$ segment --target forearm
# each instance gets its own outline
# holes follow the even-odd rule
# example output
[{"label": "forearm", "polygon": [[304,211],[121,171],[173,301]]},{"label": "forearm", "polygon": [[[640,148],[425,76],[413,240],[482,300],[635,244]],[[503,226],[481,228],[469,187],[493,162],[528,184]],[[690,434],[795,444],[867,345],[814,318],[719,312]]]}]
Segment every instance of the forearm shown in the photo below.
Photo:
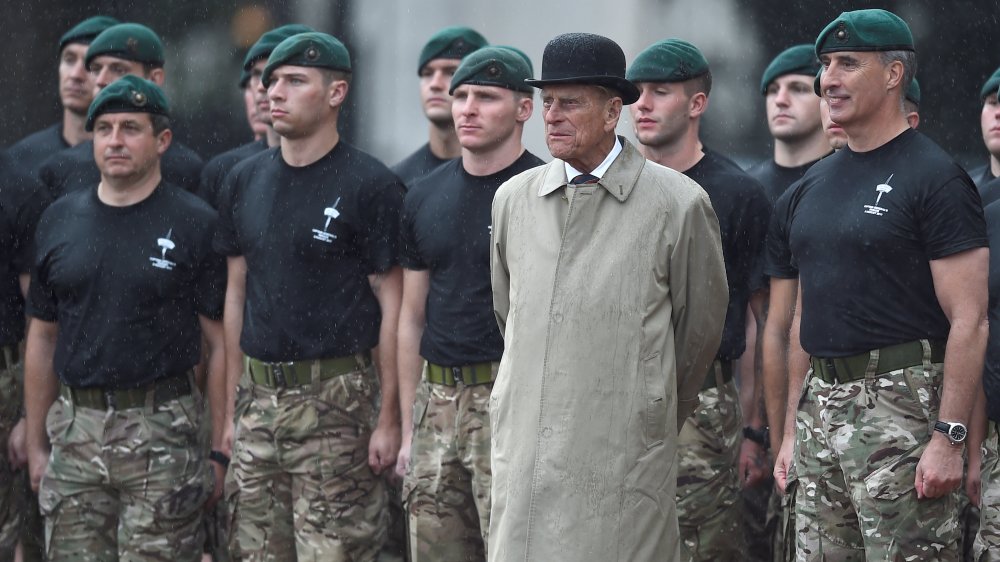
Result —
[{"label": "forearm", "polygon": [[223,442],[224,428],[225,423],[233,418],[234,407],[229,401],[231,394],[229,389],[226,362],[221,338],[218,342],[210,342],[206,364],[208,376],[207,385],[207,396],[212,426],[212,449],[221,450],[228,455],[232,453],[225,450],[226,446]]},{"label": "forearm", "polygon": [[422,336],[422,323],[415,319],[409,319],[405,313],[402,316],[399,331],[398,368],[399,382],[398,386],[402,433],[404,437],[412,436],[413,430],[413,411],[417,388],[421,377],[423,361],[419,354],[419,343]]},{"label": "forearm", "polygon": [[381,399],[378,425],[383,427],[398,426],[400,422],[397,365],[398,327],[402,295],[402,270],[398,265],[386,272],[369,276],[370,283],[380,306],[381,318],[378,347],[375,359],[381,387]]},{"label": "forearm", "polygon": [[[49,447],[46,430],[46,417],[49,409],[57,398],[59,387],[58,380],[54,371],[53,362],[55,347],[54,333],[43,335],[32,334],[29,338],[26,351],[24,393],[26,420],[26,444],[29,451],[37,453],[47,451]],[[32,325],[32,329],[40,331],[50,324],[36,320]]]},{"label": "forearm", "polygon": [[786,368],[787,364],[786,359],[788,352],[787,334],[768,326],[765,330],[762,343],[762,389],[772,445],[775,449],[780,448],[780,444],[784,436],[784,425],[788,400],[789,384]]},{"label": "forearm", "polygon": [[767,294],[766,289],[754,293],[750,300],[747,336],[748,344],[747,348],[752,350],[748,357],[744,355],[749,364],[740,373],[745,376],[741,380],[740,388],[741,404],[744,408],[744,424],[754,428],[761,428],[767,424],[766,408],[764,404],[763,359],[763,344],[766,316]]},{"label": "forearm", "polygon": [[981,388],[981,377],[988,333],[988,326],[984,318],[982,321],[956,321],[952,324],[946,347],[939,419],[951,422],[957,421],[969,425]]},{"label": "forearm", "polygon": [[224,339],[223,343],[224,351],[221,358],[222,369],[219,373],[219,382],[222,386],[223,411],[221,413],[223,420],[234,420],[236,393],[242,375],[244,358],[239,342],[243,319],[243,296],[230,295],[227,291],[224,316]]}]

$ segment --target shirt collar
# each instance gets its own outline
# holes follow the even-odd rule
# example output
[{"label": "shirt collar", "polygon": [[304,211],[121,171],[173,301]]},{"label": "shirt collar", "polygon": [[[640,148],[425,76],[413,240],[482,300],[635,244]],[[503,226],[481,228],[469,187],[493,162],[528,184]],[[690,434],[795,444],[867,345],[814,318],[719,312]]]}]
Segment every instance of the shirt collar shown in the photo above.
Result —
[{"label": "shirt collar", "polygon": [[[622,151],[623,147],[620,141],[616,135],[614,145],[609,153],[606,157],[590,174],[598,178],[602,178],[613,162]],[[577,176],[584,173],[576,169],[568,163],[564,162],[567,180],[571,180]]]}]

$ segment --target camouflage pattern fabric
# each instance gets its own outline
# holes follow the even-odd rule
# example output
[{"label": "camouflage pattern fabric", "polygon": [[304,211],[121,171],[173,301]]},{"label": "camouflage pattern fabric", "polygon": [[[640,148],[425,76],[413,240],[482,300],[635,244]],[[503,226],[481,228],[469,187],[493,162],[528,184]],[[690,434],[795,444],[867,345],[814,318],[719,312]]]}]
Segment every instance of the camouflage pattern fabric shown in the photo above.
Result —
[{"label": "camouflage pattern fabric", "polygon": [[878,352],[873,350],[865,380],[830,385],[809,373],[805,392],[798,409],[795,464],[799,487],[795,500],[796,549],[798,561],[930,560],[947,562],[960,560],[959,494],[951,493],[938,498],[917,500],[914,484],[917,463],[931,436],[938,411],[942,377],[942,363],[931,363],[930,345],[924,340],[923,364],[875,376]]},{"label": "camouflage pattern fabric", "polygon": [[743,560],[746,553],[743,542],[740,485],[737,467],[743,424],[736,381],[722,383],[721,365],[716,360],[713,365],[714,375],[720,384],[715,388],[699,393],[700,404],[692,415],[685,422],[680,432],[678,444],[678,472],[676,496],[682,560],[694,562],[705,561],[721,562]]},{"label": "camouflage pattern fabric", "polygon": [[52,449],[48,465],[40,485],[39,502],[45,521],[46,547],[48,560],[200,561],[204,539],[201,524],[203,505],[213,490],[214,478],[204,452],[201,434],[203,407],[200,395],[188,395],[156,406],[123,410],[98,410],[74,406],[63,394],[51,407],[46,422]]},{"label": "camouflage pattern fabric", "polygon": [[231,513],[231,549],[234,559],[255,561],[308,560],[365,562],[375,560],[384,540],[386,494],[382,481],[368,468],[368,445],[376,413],[377,381],[373,367],[321,381],[317,378],[308,386],[274,389],[254,384],[245,373],[236,413],[234,453],[226,484],[226,495]]},{"label": "camouflage pattern fabric", "polygon": [[979,530],[976,536],[973,549],[976,562],[1000,562],[1000,449],[997,424],[991,421],[989,425],[989,432],[983,444],[983,455],[981,473],[982,489]]},{"label": "camouflage pattern fabric", "polygon": [[[785,562],[794,559],[794,535],[787,527],[794,488],[794,481],[790,481],[786,486],[786,495],[776,492],[774,477],[768,477],[755,486],[742,488],[742,517],[743,533],[746,549],[743,559],[747,562]],[[773,466],[773,457],[767,458]],[[789,544],[793,548],[786,548]]]},{"label": "camouflage pattern fabric", "polygon": [[795,510],[795,499],[798,488],[798,482],[790,477],[786,482],[785,494],[781,495],[775,492],[771,499],[777,498],[778,507],[777,516],[777,528],[771,537],[773,541],[771,551],[772,561],[777,562],[792,562],[796,560],[795,546],[796,542],[794,508]]},{"label": "camouflage pattern fabric", "polygon": [[22,399],[18,372],[23,366],[19,363],[10,368],[0,370],[0,562],[6,562],[13,559],[14,548],[21,530],[22,516],[25,500],[25,495],[22,480],[9,462],[7,454],[7,446],[9,434],[20,418]]},{"label": "camouflage pattern fabric", "polygon": [[[229,549],[229,512],[224,498],[220,499],[212,508],[204,510],[202,516],[202,524],[205,540],[203,548],[203,552],[212,556],[213,562],[229,562],[230,558]],[[210,408],[207,400],[204,400],[203,422],[201,426],[201,436],[205,458],[207,458],[211,450],[212,440],[212,423]]]},{"label": "camouflage pattern fabric", "polygon": [[404,481],[403,493],[408,516],[410,562],[434,562],[485,561],[489,524],[491,473],[490,463],[491,435],[488,407],[493,383],[466,386],[460,383],[455,387],[429,383],[425,379],[418,389],[414,411],[414,434],[412,442],[410,467]]}]

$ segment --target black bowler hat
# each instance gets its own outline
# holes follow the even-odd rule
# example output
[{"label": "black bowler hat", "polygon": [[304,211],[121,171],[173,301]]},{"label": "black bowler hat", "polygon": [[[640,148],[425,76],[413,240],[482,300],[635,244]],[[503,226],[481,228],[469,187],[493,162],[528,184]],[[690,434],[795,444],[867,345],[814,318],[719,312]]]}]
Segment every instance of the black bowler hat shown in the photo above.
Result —
[{"label": "black bowler hat", "polygon": [[616,90],[620,95],[624,105],[634,103],[640,96],[639,88],[625,78],[626,61],[621,47],[613,41],[603,36],[585,33],[568,33],[556,37],[547,44],[543,53],[541,78],[524,80],[527,84],[539,88],[556,84],[585,84],[600,85]]}]

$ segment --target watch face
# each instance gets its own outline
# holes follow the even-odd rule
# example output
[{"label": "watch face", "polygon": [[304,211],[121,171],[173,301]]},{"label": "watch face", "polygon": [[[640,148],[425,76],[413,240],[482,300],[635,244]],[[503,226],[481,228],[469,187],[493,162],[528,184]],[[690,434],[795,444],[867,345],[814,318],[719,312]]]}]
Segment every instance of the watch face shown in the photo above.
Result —
[{"label": "watch face", "polygon": [[953,424],[950,429],[948,433],[950,440],[957,442],[961,442],[965,440],[967,433],[967,429],[963,425],[959,424]]}]

